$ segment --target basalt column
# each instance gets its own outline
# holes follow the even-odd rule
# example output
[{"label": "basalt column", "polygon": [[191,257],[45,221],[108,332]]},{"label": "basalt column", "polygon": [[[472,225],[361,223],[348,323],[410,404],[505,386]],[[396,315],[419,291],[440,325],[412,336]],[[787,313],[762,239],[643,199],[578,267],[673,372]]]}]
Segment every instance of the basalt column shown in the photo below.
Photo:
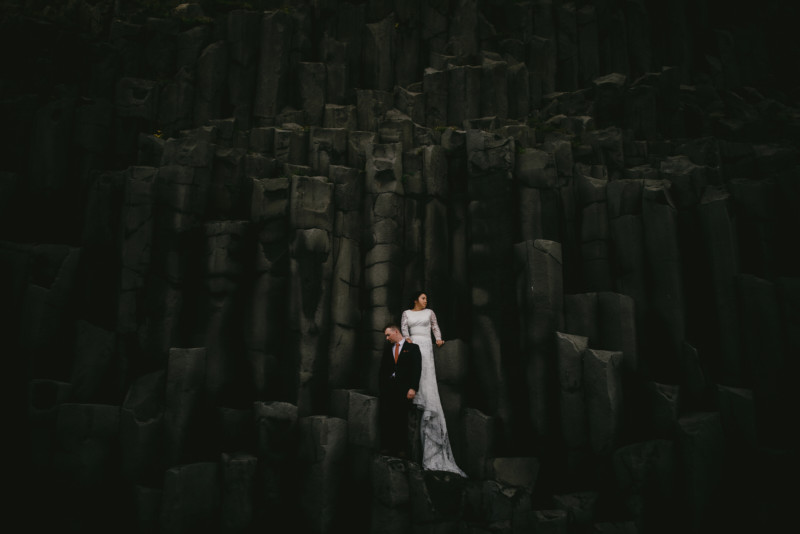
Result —
[{"label": "basalt column", "polygon": [[645,262],[650,279],[650,292],[648,300],[651,304],[645,317],[645,328],[643,340],[646,344],[642,352],[648,356],[648,361],[641,363],[648,366],[658,381],[665,383],[675,383],[685,330],[685,318],[683,298],[683,283],[681,273],[677,231],[677,210],[672,206],[666,185],[658,181],[645,184],[642,205],[645,252]]},{"label": "basalt column", "polygon": [[450,325],[449,288],[450,277],[448,211],[446,203],[449,197],[446,152],[441,146],[433,145],[422,148],[423,167],[422,171],[426,196],[424,207],[424,218],[422,232],[422,243],[424,278],[422,288],[433,296],[436,304],[431,306],[435,311],[446,338],[452,338],[454,333],[443,329]]},{"label": "basalt column", "polygon": [[555,383],[557,354],[555,331],[563,329],[563,292],[561,250],[560,243],[544,240],[520,242],[514,246],[518,272],[517,281],[517,300],[520,311],[520,345],[528,395],[529,416],[535,437],[542,438],[549,436],[555,413],[554,392],[549,385]]},{"label": "basalt column", "polygon": [[636,324],[641,328],[647,307],[645,283],[645,259],[643,237],[642,204],[642,193],[645,180],[619,180],[610,182],[607,187],[607,205],[611,256],[613,266],[612,275],[616,292],[632,297],[635,304]]},{"label": "basalt column", "polygon": [[254,516],[254,528],[259,529],[275,528],[289,530],[294,526],[298,516],[298,503],[295,497],[297,493],[297,471],[296,454],[298,443],[297,407],[291,404],[282,402],[266,402],[256,401],[253,406],[256,435],[256,453],[258,460],[255,483]]},{"label": "basalt column", "polygon": [[361,212],[364,181],[363,172],[356,169],[332,164],[329,168],[329,176],[334,185],[334,203],[335,215],[333,233],[333,274],[331,284],[331,331],[329,352],[328,387],[332,389],[354,386],[357,380],[357,348],[356,333],[361,321],[361,311],[359,305],[362,266],[361,243]]},{"label": "basalt column", "polygon": [[141,320],[145,313],[144,302],[146,281],[151,259],[151,253],[155,212],[155,187],[158,169],[150,167],[131,167],[128,171],[126,178],[124,199],[121,217],[122,232],[121,241],[121,259],[122,269],[120,280],[116,331],[122,336],[136,336]]},{"label": "basalt column", "polygon": [[581,246],[584,286],[587,291],[606,291],[612,289],[611,266],[609,256],[609,239],[607,205],[607,181],[586,177],[579,177],[577,181],[578,199],[581,211]]},{"label": "basalt column", "polygon": [[[143,348],[159,362],[166,362],[170,348],[181,345],[180,323],[183,311],[186,265],[190,250],[195,251],[197,243],[193,240],[205,214],[214,149],[214,145],[197,134],[187,138],[171,139],[165,144],[163,156],[156,183],[156,205],[149,285],[145,299],[146,315],[142,325],[141,337]],[[191,325],[191,316],[187,316],[187,323]],[[198,271],[194,270],[188,271],[193,274]]]},{"label": "basalt column", "polygon": [[125,481],[132,485],[139,484],[150,486],[159,486],[163,475],[164,463],[163,453],[164,447],[164,412],[165,372],[161,370],[139,377],[131,386],[120,410],[120,426],[122,473]]},{"label": "basalt column", "polygon": [[392,322],[399,323],[402,306],[403,254],[404,192],[402,180],[402,143],[382,144],[367,145],[367,153],[364,215],[366,220],[363,246],[365,250],[364,269],[364,286],[367,304],[366,319],[363,323],[368,337],[365,350],[369,362],[363,368],[368,374],[363,378],[370,392],[376,393],[379,362],[385,342],[383,331],[386,324]]},{"label": "basalt column", "polygon": [[81,254],[81,249],[58,245],[37,245],[31,251],[31,258],[39,268],[31,274],[31,281],[27,283],[22,302],[19,337],[19,344],[22,354],[28,358],[33,377],[62,377],[66,380],[70,374],[71,354],[64,358],[65,344],[72,345],[70,338],[74,324],[70,319],[73,303],[77,268]]},{"label": "basalt column", "polygon": [[513,253],[511,238],[513,234],[511,214],[507,208],[511,205],[512,171],[514,167],[514,140],[477,130],[468,130],[466,140],[468,171],[470,248],[468,253],[469,275],[472,288],[472,342],[473,366],[479,378],[481,399],[480,405],[491,415],[497,417],[503,426],[504,439],[510,440],[513,424],[507,373],[516,355],[512,355],[509,325],[515,320],[509,303],[514,301],[514,293],[512,265]]},{"label": "basalt column", "polygon": [[276,178],[253,179],[253,190],[251,210],[251,219],[256,239],[254,251],[254,277],[251,295],[250,314],[246,322],[245,340],[251,380],[258,399],[277,398],[288,398],[289,392],[285,382],[289,372],[285,371],[286,353],[286,326],[287,322],[286,303],[288,280],[287,211],[289,191],[289,178]]},{"label": "basalt column", "polygon": [[299,417],[318,413],[327,401],[326,389],[330,319],[331,278],[334,262],[332,243],[334,204],[333,200],[334,186],[324,177],[292,176],[289,200],[289,296],[288,305],[290,336],[290,370],[294,393],[290,398],[296,402]]},{"label": "basalt column", "polygon": [[261,21],[261,31],[258,64],[256,78],[256,88],[253,106],[253,111],[256,118],[266,125],[273,125],[277,116],[287,100],[289,71],[288,66],[289,53],[292,45],[293,25],[291,16],[281,10],[264,12]]},{"label": "basalt column", "polygon": [[228,91],[230,104],[233,108],[233,115],[239,127],[243,129],[249,128],[253,110],[252,106],[255,88],[262,21],[262,14],[257,11],[249,11],[240,9],[231,11],[227,18],[227,31],[229,60],[228,73]]},{"label": "basalt column", "polygon": [[588,338],[584,336],[555,332],[558,354],[557,371],[558,375],[560,427],[567,459],[567,475],[572,482],[586,476],[589,446],[588,425],[583,373],[583,361],[585,353],[588,348]]},{"label": "basalt column", "polygon": [[237,314],[240,307],[236,292],[241,279],[244,233],[248,223],[244,221],[219,221],[205,224],[207,261],[206,288],[208,296],[203,332],[204,342],[200,344],[206,347],[206,387],[211,401],[234,395],[233,384],[237,383],[237,368],[240,363],[237,357],[240,352],[238,340],[242,338],[238,326],[241,322]]},{"label": "basalt column", "polygon": [[119,406],[95,404],[76,404],[64,403],[58,409],[52,468],[55,474],[55,483],[61,494],[62,523],[67,530],[82,531],[96,530],[100,525],[116,530],[114,517],[119,513],[120,494],[109,489],[118,487],[117,470],[113,468],[119,456]]}]

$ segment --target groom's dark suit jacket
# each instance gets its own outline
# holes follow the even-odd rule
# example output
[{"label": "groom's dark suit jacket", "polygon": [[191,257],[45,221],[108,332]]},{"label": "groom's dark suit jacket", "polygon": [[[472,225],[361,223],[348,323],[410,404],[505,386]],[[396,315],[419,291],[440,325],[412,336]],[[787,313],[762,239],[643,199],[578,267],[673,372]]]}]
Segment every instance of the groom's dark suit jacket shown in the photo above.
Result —
[{"label": "groom's dark suit jacket", "polygon": [[402,347],[396,364],[393,355],[394,345],[387,343],[382,356],[379,374],[379,385],[382,402],[402,401],[406,400],[406,394],[410,388],[418,392],[421,369],[421,354],[418,346],[406,340]]}]

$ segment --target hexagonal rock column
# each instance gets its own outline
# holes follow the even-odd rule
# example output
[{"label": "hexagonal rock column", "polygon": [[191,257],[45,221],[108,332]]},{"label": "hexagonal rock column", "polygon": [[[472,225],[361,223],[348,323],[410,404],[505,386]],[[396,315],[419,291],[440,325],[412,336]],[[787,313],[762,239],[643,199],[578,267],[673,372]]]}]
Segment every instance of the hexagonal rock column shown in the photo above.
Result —
[{"label": "hexagonal rock column", "polygon": [[244,235],[249,223],[244,221],[220,221],[205,224],[205,229],[207,258],[206,263],[206,289],[208,294],[202,327],[198,329],[202,334],[202,344],[206,349],[206,390],[211,400],[216,400],[230,393],[230,386],[236,382],[237,368],[238,362],[236,356],[239,336],[238,329],[232,327],[239,303],[236,295],[243,267]]},{"label": "hexagonal rock column", "polygon": [[342,497],[340,490],[345,464],[345,456],[347,448],[347,422],[338,418],[323,416],[312,416],[299,419],[298,426],[300,439],[298,453],[299,470],[297,474],[299,478],[300,521],[308,532],[319,534],[331,532],[338,532],[337,525],[342,518],[337,517],[340,512],[340,501]]},{"label": "hexagonal rock column", "polygon": [[371,498],[370,473],[372,459],[379,447],[379,429],[378,425],[379,407],[378,398],[365,394],[364,390],[346,389],[335,389],[331,391],[330,412],[331,416],[347,420],[348,431],[346,456],[342,482],[341,509],[341,517],[349,517],[347,527],[355,531],[367,531],[369,524],[369,514],[364,514],[364,504]]},{"label": "hexagonal rock column", "polygon": [[685,336],[685,317],[681,260],[677,234],[677,211],[673,206],[664,183],[654,182],[646,183],[643,193],[642,210],[646,264],[649,268],[649,274],[651,282],[649,315],[646,319],[643,335],[644,347],[649,358],[648,367],[658,380],[665,383],[676,382],[675,377],[678,371],[677,365]]},{"label": "hexagonal rock column", "polygon": [[218,41],[207,46],[203,51],[198,59],[196,67],[194,109],[194,126],[203,126],[208,120],[220,118],[222,106],[222,96],[228,80],[228,46],[226,41]]},{"label": "hexagonal rock column", "polygon": [[206,220],[222,220],[240,219],[247,214],[247,208],[250,201],[248,188],[249,182],[245,175],[247,149],[241,148],[217,147],[214,152],[213,167],[206,210]]},{"label": "hexagonal rock column", "polygon": [[384,119],[386,114],[392,107],[394,99],[391,92],[374,89],[356,89],[358,126],[358,130],[368,132],[377,132],[380,124]]},{"label": "hexagonal rock column", "polygon": [[469,346],[461,339],[449,339],[441,348],[435,348],[434,360],[438,389],[444,413],[454,457],[457,464],[462,465],[465,452],[465,445],[463,412],[465,405],[465,388],[470,362]]},{"label": "hexagonal rock column", "polygon": [[578,77],[577,79],[579,87],[586,87],[598,75],[600,68],[599,51],[597,10],[594,5],[589,4],[581,6],[576,12]]},{"label": "hexagonal rock column", "polygon": [[287,317],[285,305],[288,283],[287,211],[289,192],[289,178],[284,178],[253,179],[251,218],[257,237],[257,243],[254,249],[254,278],[249,313],[246,319],[244,342],[250,371],[249,375],[258,399],[271,397],[281,398],[288,394],[287,373],[281,373],[280,361],[285,361],[286,331]]},{"label": "hexagonal rock column", "polygon": [[677,442],[679,483],[678,490],[682,496],[679,508],[684,512],[685,528],[692,532],[707,532],[717,520],[721,502],[725,449],[725,442],[720,414],[716,412],[697,412],[680,417]]},{"label": "hexagonal rock column", "polygon": [[385,341],[382,330],[389,321],[399,323],[403,300],[401,292],[403,275],[403,236],[404,220],[402,148],[400,143],[387,144],[373,144],[367,147],[365,198],[365,226],[367,230],[362,245],[365,252],[364,261],[364,288],[366,295],[367,308],[363,324],[367,338],[366,344],[368,363],[364,369],[367,374],[363,379],[371,393],[377,394],[378,368]]},{"label": "hexagonal rock column", "polygon": [[347,161],[347,130],[338,128],[326,128],[312,127],[309,136],[309,159],[308,163],[314,175],[330,176],[330,165],[344,165]]},{"label": "hexagonal rock column", "polygon": [[536,532],[543,534],[566,534],[568,530],[569,515],[565,510],[558,509],[552,510],[537,510],[533,512],[532,521]]},{"label": "hexagonal rock column", "polygon": [[638,367],[638,352],[634,305],[633,299],[628,296],[611,292],[568,294],[564,298],[565,320],[565,330],[569,333],[588,337],[588,347],[606,350],[621,351],[623,355],[623,363],[627,372],[634,372]]},{"label": "hexagonal rock column", "polygon": [[208,140],[203,138],[199,130],[192,135],[182,138],[167,140],[156,182],[156,203],[150,264],[152,273],[146,297],[147,311],[143,319],[140,333],[146,353],[151,353],[161,363],[166,362],[170,348],[176,345],[177,327],[183,311],[185,272],[184,256],[191,231],[202,224],[206,207],[215,147]]},{"label": "hexagonal rock column", "polygon": [[557,86],[560,91],[573,91],[578,89],[579,59],[576,7],[574,3],[568,2],[566,3],[557,3],[554,10],[557,33]]},{"label": "hexagonal rock column", "polygon": [[221,505],[220,522],[221,532],[236,533],[245,532],[252,526],[256,476],[258,462],[257,457],[246,453],[223,453],[221,463]]},{"label": "hexagonal rock column", "polygon": [[675,521],[673,510],[675,505],[676,491],[676,457],[674,443],[666,440],[654,440],[627,445],[615,451],[612,457],[615,481],[624,507],[641,531],[646,531],[652,528],[662,527]]},{"label": "hexagonal rock column", "polygon": [[51,380],[35,379],[30,382],[28,388],[29,401],[28,412],[29,444],[30,462],[34,477],[49,476],[56,433],[57,416],[59,405],[65,402],[69,399],[71,384]]},{"label": "hexagonal rock column", "polygon": [[454,333],[444,330],[451,325],[450,294],[450,242],[448,204],[449,199],[448,170],[446,152],[441,146],[433,145],[422,148],[422,177],[425,189],[424,204],[424,217],[422,227],[421,239],[423,262],[423,273],[422,288],[434,296],[436,314],[445,337],[452,337]]},{"label": "hexagonal rock column", "polygon": [[583,368],[583,361],[584,353],[588,347],[588,337],[556,332],[557,364],[559,391],[559,403],[560,425],[562,435],[567,453],[567,474],[571,477],[579,477],[584,468],[585,458],[588,451],[588,425],[584,391]]},{"label": "hexagonal rock column", "polygon": [[155,187],[158,169],[153,167],[129,167],[126,172],[125,189],[121,218],[122,229],[120,286],[118,299],[117,330],[120,334],[131,334],[136,332],[144,310],[138,308],[144,297],[145,277],[151,262],[151,250],[153,237],[155,201]]},{"label": "hexagonal rock column", "polygon": [[259,528],[273,526],[287,529],[294,525],[299,514],[298,508],[299,504],[295,497],[297,493],[297,453],[298,439],[296,406],[282,402],[254,402],[254,421],[256,433],[256,450],[258,459],[256,479],[256,491],[254,505],[254,523]]},{"label": "hexagonal rock column", "polygon": [[227,22],[227,36],[229,56],[228,81],[229,93],[229,101],[233,109],[233,116],[241,129],[249,129],[252,115],[252,105],[255,89],[255,85],[261,36],[262,12],[237,9],[228,13]]},{"label": "hexagonal rock column", "polygon": [[756,449],[758,445],[754,394],[753,390],[717,385],[717,400],[720,410],[726,442],[731,443],[733,447],[750,452]]},{"label": "hexagonal rock column", "polygon": [[607,181],[584,177],[577,178],[579,204],[581,212],[581,243],[583,275],[586,291],[604,291],[611,290],[613,286],[609,258],[609,241],[607,203],[606,195]]},{"label": "hexagonal rock column", "polygon": [[301,107],[305,113],[306,119],[306,124],[317,126],[322,125],[324,107],[326,100],[326,84],[327,71],[325,63],[309,62],[300,62],[298,65],[297,80]]},{"label": "hexagonal rock column", "polygon": [[447,115],[448,111],[448,75],[447,71],[437,70],[429,67],[424,70],[423,83],[426,106],[425,112],[426,122],[425,126],[430,128],[443,127],[449,124]]},{"label": "hexagonal rock column", "polygon": [[210,462],[203,462],[176,466],[165,471],[163,488],[160,526],[161,532],[190,533],[208,529],[215,530],[219,528],[220,496],[219,464]]},{"label": "hexagonal rock column", "polygon": [[452,66],[448,68],[446,77],[448,85],[447,89],[448,105],[446,112],[448,123],[459,128],[463,127],[464,121],[468,119],[475,119],[481,116],[481,88],[482,67],[470,65],[463,66]]},{"label": "hexagonal rock column", "polygon": [[312,177],[294,176],[291,180],[291,188],[289,198],[289,235],[290,239],[289,260],[289,295],[288,310],[291,335],[289,361],[292,375],[291,380],[294,390],[291,399],[296,399],[299,415],[315,413],[326,402],[327,352],[329,346],[331,279],[333,268],[332,238],[334,205],[334,185],[324,177]]},{"label": "hexagonal rock column", "polygon": [[480,98],[480,117],[495,117],[501,120],[508,118],[508,98],[507,63],[501,60],[483,56],[481,65]]},{"label": "hexagonal rock column", "polygon": [[117,353],[117,336],[112,332],[85,321],[79,320],[76,324],[76,356],[73,366],[71,378],[72,387],[72,400],[80,403],[95,402],[100,402],[118,399],[122,394],[123,371],[120,367],[120,359]]},{"label": "hexagonal rock column", "polygon": [[[531,105],[535,110],[541,107],[542,96],[555,92],[556,66],[556,43],[553,39],[554,35],[548,36],[537,31],[537,35],[533,36],[528,46],[528,50],[530,69],[530,77],[529,81],[530,87]],[[534,19],[539,21],[539,16]],[[547,4],[552,5],[548,0]],[[552,21],[552,14],[550,20]]]},{"label": "hexagonal rock column", "polygon": [[473,408],[465,408],[463,412],[464,440],[463,454],[465,461],[460,465],[470,478],[481,479],[485,478],[487,460],[494,455],[495,441],[495,419]]},{"label": "hexagonal rock column", "polygon": [[34,283],[27,283],[22,303],[19,338],[20,349],[30,362],[32,376],[65,376],[69,375],[68,362],[63,362],[63,347],[65,343],[66,325],[71,324],[70,320],[72,297],[81,250],[61,245],[38,245],[33,248],[31,257],[42,265],[46,265],[47,275],[41,277]]},{"label": "hexagonal rock column", "polygon": [[171,348],[167,368],[164,420],[165,426],[165,459],[168,466],[175,465],[184,461],[198,422],[198,417],[201,412],[206,384],[206,348]]},{"label": "hexagonal rock column", "polygon": [[366,87],[384,91],[391,91],[395,85],[395,74],[394,70],[395,54],[394,44],[396,31],[396,17],[392,11],[389,16],[377,22],[367,24],[364,35],[364,54],[363,58],[364,66],[364,78]]},{"label": "hexagonal rock column", "polygon": [[515,159],[515,175],[518,179],[518,200],[521,238],[525,241],[540,239],[545,239],[558,241],[559,234],[560,216],[559,182],[554,154],[542,150],[531,148],[521,148],[518,152]]},{"label": "hexagonal rock column", "polygon": [[466,510],[465,519],[475,523],[485,528],[496,525],[510,525],[515,530],[520,532],[531,531],[532,507],[531,493],[527,488],[520,486],[511,486],[492,480],[485,480],[476,482],[466,488]]},{"label": "hexagonal rock column", "polygon": [[508,305],[514,298],[512,223],[509,207],[511,203],[511,179],[514,166],[514,138],[503,138],[478,130],[468,130],[466,144],[468,166],[469,214],[469,226],[472,239],[468,256],[472,286],[472,345],[474,358],[474,366],[479,377],[482,397],[480,406],[486,406],[486,411],[502,421],[503,438],[511,439],[513,413],[509,400],[510,386],[506,372],[506,368],[513,368],[504,353],[504,346],[509,344],[507,324],[516,318],[511,316],[513,310]]},{"label": "hexagonal rock column", "polygon": [[375,455],[372,461],[370,470],[372,493],[370,531],[374,533],[383,532],[400,534],[410,531],[411,523],[411,517],[409,507],[410,492],[406,465],[404,461],[393,457]]},{"label": "hexagonal rock column", "polygon": [[[784,337],[781,312],[775,283],[749,274],[739,274],[736,279],[741,309],[740,324],[747,325],[742,336],[742,343],[748,369],[752,375],[754,395],[757,400],[755,407],[760,443],[775,446],[784,446],[790,442],[785,421],[792,413],[788,382],[781,378],[787,367],[787,355],[784,350]],[[784,289],[781,296],[789,301],[782,306],[790,306],[791,293]],[[782,286],[786,286],[786,279],[782,279]]]},{"label": "hexagonal rock column", "polygon": [[361,246],[363,195],[364,180],[363,173],[356,169],[331,164],[329,168],[329,176],[334,185],[334,208],[335,218],[333,228],[333,272],[331,284],[331,330],[329,352],[328,383],[330,388],[352,387],[357,381],[356,340],[357,329],[361,322],[361,313],[358,305],[360,292],[362,268]]},{"label": "hexagonal rock column", "polygon": [[668,438],[673,437],[678,424],[678,415],[682,402],[681,387],[676,385],[651,382],[645,382],[643,396],[647,424],[641,426],[647,429],[647,435],[662,438]]},{"label": "hexagonal rock column", "polygon": [[60,405],[58,410],[52,468],[55,475],[54,479],[63,499],[59,506],[63,506],[63,523],[76,530],[94,530],[98,524],[111,520],[121,497],[113,488],[119,487],[118,470],[114,469],[119,452],[119,406],[92,404],[65,404]]},{"label": "hexagonal rock column", "polygon": [[719,345],[721,360],[720,365],[721,381],[725,383],[739,383],[742,378],[742,365],[739,338],[739,316],[737,312],[737,304],[735,278],[739,270],[739,255],[737,237],[731,196],[722,189],[708,188],[704,194],[698,207],[704,243],[709,251],[715,318],[713,325]]},{"label": "hexagonal rock column", "polygon": [[583,378],[587,415],[589,426],[589,441],[594,454],[600,456],[608,455],[613,451],[617,443],[622,413],[622,392],[621,373],[622,353],[589,349],[584,352],[583,365]]},{"label": "hexagonal rock column", "polygon": [[645,283],[645,275],[642,209],[642,193],[645,180],[626,180],[609,181],[607,188],[607,206],[611,257],[614,267],[612,275],[615,291],[633,298],[635,304],[636,322],[641,328],[648,304]]},{"label": "hexagonal rock column", "polygon": [[569,524],[573,525],[573,528],[585,528],[590,526],[594,521],[596,509],[596,504],[599,494],[595,491],[579,491],[577,492],[552,495],[556,508],[565,511],[567,514]]},{"label": "hexagonal rock column", "polygon": [[526,488],[529,492],[533,492],[537,480],[540,467],[540,463],[538,459],[534,457],[498,457],[487,460],[487,469],[486,476],[504,485],[516,487],[521,487]]},{"label": "hexagonal rock column", "polygon": [[261,30],[255,96],[253,106],[254,115],[259,118],[263,125],[272,125],[275,118],[283,107],[287,99],[289,73],[288,68],[288,61],[293,35],[293,23],[290,15],[280,10],[264,12],[261,21]]},{"label": "hexagonal rock column", "polygon": [[552,241],[536,240],[514,244],[517,271],[517,297],[521,337],[520,342],[525,373],[531,423],[536,436],[543,437],[548,435],[556,413],[553,401],[555,390],[549,386],[555,373],[552,363],[556,358],[555,332],[563,328],[563,291],[560,244]]},{"label": "hexagonal rock column", "polygon": [[161,509],[163,498],[163,490],[144,486],[136,486],[133,491],[134,510],[136,525],[138,532],[145,534],[156,534],[160,531]]},{"label": "hexagonal rock column", "polygon": [[120,411],[120,438],[122,458],[122,470],[124,478],[130,483],[137,484],[157,485],[163,472],[164,428],[164,409],[165,372],[160,370],[140,377],[131,384]]}]

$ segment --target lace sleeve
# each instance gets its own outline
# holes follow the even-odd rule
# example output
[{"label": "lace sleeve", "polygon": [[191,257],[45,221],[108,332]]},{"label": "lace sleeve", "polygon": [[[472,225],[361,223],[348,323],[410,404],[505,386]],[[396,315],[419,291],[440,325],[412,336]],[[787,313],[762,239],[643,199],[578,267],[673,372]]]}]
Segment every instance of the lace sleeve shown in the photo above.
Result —
[{"label": "lace sleeve", "polygon": [[410,336],[409,331],[406,311],[403,311],[403,312],[401,316],[401,332],[404,338],[409,338]]},{"label": "lace sleeve", "polygon": [[431,309],[430,318],[431,328],[433,332],[435,339],[438,341],[442,339],[441,333],[435,313]]}]

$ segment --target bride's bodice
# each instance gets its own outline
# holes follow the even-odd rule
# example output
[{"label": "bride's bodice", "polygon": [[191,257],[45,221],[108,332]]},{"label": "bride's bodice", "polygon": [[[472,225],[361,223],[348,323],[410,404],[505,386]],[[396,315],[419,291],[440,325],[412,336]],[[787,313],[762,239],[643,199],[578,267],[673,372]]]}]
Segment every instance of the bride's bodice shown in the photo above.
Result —
[{"label": "bride's bodice", "polygon": [[419,311],[407,310],[403,313],[401,323],[401,329],[404,336],[411,337],[415,343],[428,341],[430,343],[430,335],[432,330],[436,340],[441,339],[441,333],[435,315],[431,309],[424,309]]}]

